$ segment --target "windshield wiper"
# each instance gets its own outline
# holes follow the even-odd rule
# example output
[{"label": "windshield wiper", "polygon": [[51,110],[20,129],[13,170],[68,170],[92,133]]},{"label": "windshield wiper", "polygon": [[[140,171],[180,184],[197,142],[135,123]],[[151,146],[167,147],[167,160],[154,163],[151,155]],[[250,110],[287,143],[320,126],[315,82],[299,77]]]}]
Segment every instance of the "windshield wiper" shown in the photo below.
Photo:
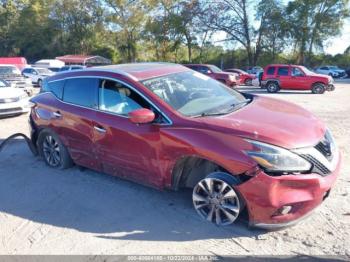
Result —
[{"label": "windshield wiper", "polygon": [[190,117],[197,118],[202,117],[215,116],[228,115],[226,114],[232,113],[232,112],[237,110],[251,101],[250,99],[246,99],[242,101],[241,102],[230,105],[230,109],[228,111],[224,111],[213,113],[209,113],[205,112],[201,114],[192,116]]}]

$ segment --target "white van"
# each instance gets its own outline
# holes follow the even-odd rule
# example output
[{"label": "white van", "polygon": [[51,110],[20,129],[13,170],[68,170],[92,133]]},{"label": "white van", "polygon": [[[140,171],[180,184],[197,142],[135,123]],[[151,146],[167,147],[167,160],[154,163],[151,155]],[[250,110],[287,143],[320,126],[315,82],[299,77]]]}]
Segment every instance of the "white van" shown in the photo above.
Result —
[{"label": "white van", "polygon": [[49,69],[54,72],[58,72],[64,65],[65,67],[65,63],[59,60],[53,59],[44,59],[36,62],[33,66],[36,67],[45,68]]}]

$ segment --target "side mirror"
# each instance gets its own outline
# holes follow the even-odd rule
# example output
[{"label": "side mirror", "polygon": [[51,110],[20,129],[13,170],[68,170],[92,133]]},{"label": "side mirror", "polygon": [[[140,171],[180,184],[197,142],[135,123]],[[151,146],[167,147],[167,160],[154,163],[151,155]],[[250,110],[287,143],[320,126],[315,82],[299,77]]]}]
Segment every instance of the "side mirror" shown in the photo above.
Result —
[{"label": "side mirror", "polygon": [[145,124],[153,122],[155,118],[155,116],[154,112],[148,109],[144,108],[130,112],[128,115],[131,122],[137,124]]},{"label": "side mirror", "polygon": [[213,72],[211,70],[206,70],[208,71],[205,73],[210,74]]}]

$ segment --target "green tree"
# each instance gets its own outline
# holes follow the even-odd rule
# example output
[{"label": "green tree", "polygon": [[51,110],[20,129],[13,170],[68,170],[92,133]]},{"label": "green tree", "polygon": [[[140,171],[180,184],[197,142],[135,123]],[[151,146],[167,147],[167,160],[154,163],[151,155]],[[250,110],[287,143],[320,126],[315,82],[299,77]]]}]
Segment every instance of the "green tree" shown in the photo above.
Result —
[{"label": "green tree", "polygon": [[288,25],[290,29],[290,34],[294,44],[294,49],[296,50],[298,58],[298,63],[302,64],[306,64],[306,57],[310,58],[315,48],[322,49],[325,41],[334,36],[340,34],[344,19],[349,16],[349,0],[295,0],[289,2],[286,9],[286,16],[288,19]]}]

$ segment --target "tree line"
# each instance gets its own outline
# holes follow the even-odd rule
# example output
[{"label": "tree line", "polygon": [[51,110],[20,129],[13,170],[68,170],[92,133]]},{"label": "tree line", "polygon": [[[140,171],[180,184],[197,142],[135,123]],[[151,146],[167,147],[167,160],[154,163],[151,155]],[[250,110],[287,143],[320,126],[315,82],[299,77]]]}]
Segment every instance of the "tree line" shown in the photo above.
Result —
[{"label": "tree line", "polygon": [[[292,0],[288,1],[274,0],[101,0],[0,0],[0,56],[24,56],[31,62],[43,58],[50,58],[65,54],[96,54],[104,56],[116,63],[142,61],[166,61],[179,63],[196,62],[238,67],[268,64],[274,62],[304,64],[308,66],[325,63],[336,63],[343,66],[350,66],[350,45],[343,55],[327,56],[322,53],[327,40],[340,34],[345,20],[350,17],[349,0]],[[218,35],[224,36],[220,43]]]}]

